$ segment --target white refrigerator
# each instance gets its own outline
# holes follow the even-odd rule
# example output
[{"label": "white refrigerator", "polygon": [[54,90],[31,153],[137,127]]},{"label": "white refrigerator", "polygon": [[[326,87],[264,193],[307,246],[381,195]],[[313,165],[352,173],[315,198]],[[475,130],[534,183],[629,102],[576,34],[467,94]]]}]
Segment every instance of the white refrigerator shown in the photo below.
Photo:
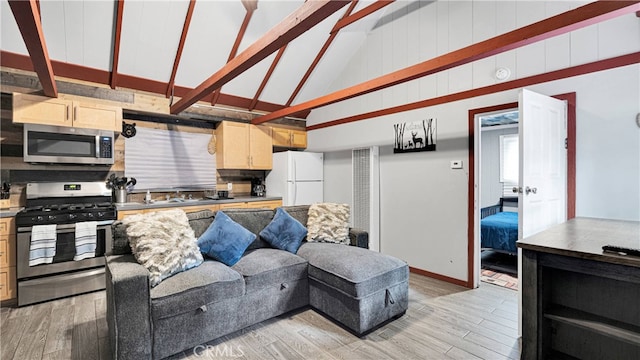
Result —
[{"label": "white refrigerator", "polygon": [[323,153],[318,153],[287,151],[273,154],[273,168],[266,177],[265,183],[267,196],[278,196],[282,197],[284,206],[299,205],[308,205],[323,201]]}]

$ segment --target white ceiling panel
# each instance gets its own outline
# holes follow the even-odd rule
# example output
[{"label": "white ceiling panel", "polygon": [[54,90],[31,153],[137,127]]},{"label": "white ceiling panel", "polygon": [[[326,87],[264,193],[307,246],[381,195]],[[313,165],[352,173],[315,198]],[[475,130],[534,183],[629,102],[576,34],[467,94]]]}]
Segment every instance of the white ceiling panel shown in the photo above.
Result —
[{"label": "white ceiling panel", "polygon": [[300,7],[305,2],[300,0],[290,1],[271,1],[263,0],[258,2],[258,8],[254,12],[239,49],[239,53],[243,51],[266,33],[290,14]]},{"label": "white ceiling panel", "polygon": [[114,2],[104,1],[42,1],[40,6],[43,30],[49,53],[51,59],[103,70],[109,71],[111,67],[111,56],[113,44],[113,31],[115,8]]},{"label": "white ceiling panel", "polygon": [[27,55],[28,53],[18,27],[13,16],[11,9],[7,0],[2,0],[0,3],[0,18],[2,25],[0,37],[0,48],[4,51]]},{"label": "white ceiling panel", "polygon": [[263,80],[276,55],[276,52],[244,72],[240,75],[231,81],[222,88],[223,93],[247,98],[252,99]]},{"label": "white ceiling panel", "polygon": [[321,60],[316,70],[298,96],[295,100],[293,104],[299,103],[325,95],[332,88],[330,88],[337,76],[342,73],[348,61],[355,53],[359,48],[366,37],[365,32],[340,32],[328,50],[326,54]]},{"label": "white ceiling panel", "polygon": [[174,1],[126,1],[124,6],[118,72],[144,78],[166,82],[170,77],[189,2],[186,0]]},{"label": "white ceiling panel", "polygon": [[[240,46],[238,55],[299,7],[304,1],[259,1],[257,11],[255,9]],[[248,98],[253,98],[259,86],[263,80],[277,52],[277,51],[272,54],[224,86],[222,91],[227,94]]]},{"label": "white ceiling panel", "polygon": [[194,12],[176,77],[176,85],[194,88],[225,65],[245,15],[246,11],[240,1],[197,1],[195,7]]},{"label": "white ceiling panel", "polygon": [[265,101],[280,104],[285,104],[330,35],[331,30],[335,24],[343,15],[347,8],[335,13],[316,26],[299,37],[290,43],[262,94],[261,99]]},{"label": "white ceiling panel", "polygon": [[59,1],[49,1],[45,2],[41,2],[42,23],[43,31],[50,59],[66,62],[70,62],[67,59],[66,38],[65,27],[66,27],[65,18],[64,3]]}]

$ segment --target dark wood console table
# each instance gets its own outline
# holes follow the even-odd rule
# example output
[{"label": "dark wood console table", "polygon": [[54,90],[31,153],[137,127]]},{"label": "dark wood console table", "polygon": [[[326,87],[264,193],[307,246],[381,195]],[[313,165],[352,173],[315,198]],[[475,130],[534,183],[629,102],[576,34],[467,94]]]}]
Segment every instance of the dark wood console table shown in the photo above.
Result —
[{"label": "dark wood console table", "polygon": [[522,359],[640,359],[640,258],[607,253],[603,253],[602,246],[606,244],[640,249],[640,222],[607,220],[587,218],[577,218],[518,242],[518,247],[522,248],[522,296],[523,300],[522,315]]}]

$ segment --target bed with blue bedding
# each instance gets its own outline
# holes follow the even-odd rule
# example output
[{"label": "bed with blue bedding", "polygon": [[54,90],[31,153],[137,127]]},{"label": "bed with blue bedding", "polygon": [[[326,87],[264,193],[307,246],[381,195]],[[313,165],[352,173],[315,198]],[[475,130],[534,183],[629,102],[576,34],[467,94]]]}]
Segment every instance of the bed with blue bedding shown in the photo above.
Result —
[{"label": "bed with blue bedding", "polygon": [[517,251],[516,242],[518,238],[518,213],[510,211],[504,211],[505,205],[515,204],[517,210],[517,198],[501,198],[499,204],[487,208],[483,208],[481,212],[481,219],[480,223],[481,231],[481,248],[510,253],[515,254]]}]

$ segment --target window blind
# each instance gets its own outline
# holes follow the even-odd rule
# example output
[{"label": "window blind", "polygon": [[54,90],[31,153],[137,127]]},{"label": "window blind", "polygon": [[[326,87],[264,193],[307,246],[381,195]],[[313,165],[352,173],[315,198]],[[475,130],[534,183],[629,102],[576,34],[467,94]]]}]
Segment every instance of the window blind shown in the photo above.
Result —
[{"label": "window blind", "polygon": [[503,184],[503,196],[513,196],[512,187],[518,186],[519,178],[519,134],[500,135],[500,180]]},{"label": "window blind", "polygon": [[135,177],[137,181],[136,188],[141,189],[159,189],[181,187],[204,188],[213,188],[216,184],[216,156],[210,154],[207,149],[212,135],[206,134],[153,129],[138,127],[136,136],[125,140],[125,177]]}]

